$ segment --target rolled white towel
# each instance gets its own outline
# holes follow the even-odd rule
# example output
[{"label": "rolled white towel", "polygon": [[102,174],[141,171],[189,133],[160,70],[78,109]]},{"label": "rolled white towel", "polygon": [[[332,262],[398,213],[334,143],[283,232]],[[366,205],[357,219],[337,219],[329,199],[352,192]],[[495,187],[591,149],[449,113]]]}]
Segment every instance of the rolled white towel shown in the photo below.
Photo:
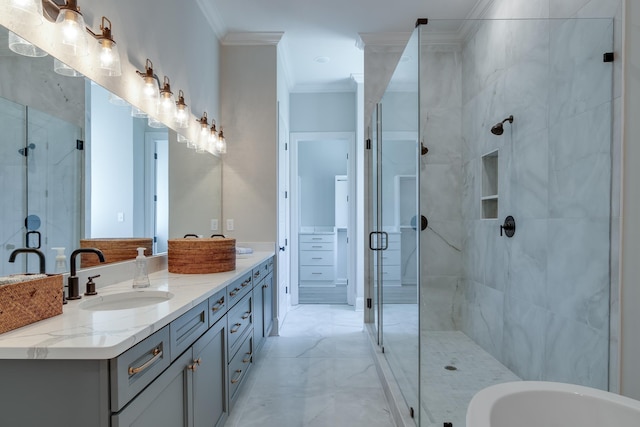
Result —
[{"label": "rolled white towel", "polygon": [[236,254],[249,254],[253,253],[253,249],[252,248],[244,247],[236,247]]}]

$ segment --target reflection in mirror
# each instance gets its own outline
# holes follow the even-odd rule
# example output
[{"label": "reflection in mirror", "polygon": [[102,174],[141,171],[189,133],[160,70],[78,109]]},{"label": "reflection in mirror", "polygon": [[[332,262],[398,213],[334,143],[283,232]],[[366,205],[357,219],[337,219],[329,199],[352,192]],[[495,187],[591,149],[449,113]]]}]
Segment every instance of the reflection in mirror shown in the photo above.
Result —
[{"label": "reflection in mirror", "polygon": [[7,263],[9,256],[14,249],[25,247],[39,248],[47,257],[46,272],[56,272],[54,248],[64,247],[67,256],[77,248],[82,237],[155,237],[154,253],[166,251],[168,229],[168,130],[148,128],[146,120],[131,117],[131,109],[109,103],[109,92],[81,78],[65,77],[53,72],[53,57],[21,57],[8,49],[8,31],[0,27],[0,121],[3,131],[0,137],[0,255],[0,275],[38,271],[38,258],[31,255],[19,257],[15,263]]}]

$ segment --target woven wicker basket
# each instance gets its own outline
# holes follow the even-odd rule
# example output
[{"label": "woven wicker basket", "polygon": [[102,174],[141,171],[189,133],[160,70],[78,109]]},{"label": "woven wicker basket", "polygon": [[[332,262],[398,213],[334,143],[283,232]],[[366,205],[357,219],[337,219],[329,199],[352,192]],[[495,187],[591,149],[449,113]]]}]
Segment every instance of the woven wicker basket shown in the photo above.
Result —
[{"label": "woven wicker basket", "polygon": [[172,273],[191,274],[202,274],[222,272],[234,270],[236,265],[235,239],[231,238],[186,238],[182,239],[172,239],[168,240],[168,271]]},{"label": "woven wicker basket", "polygon": [[[128,260],[135,259],[137,255],[137,248],[142,247],[146,248],[145,253],[146,257],[152,255],[152,238],[95,238],[91,239],[80,239],[80,248],[96,248],[102,251],[105,258],[105,263],[110,263]],[[82,268],[90,267],[102,264],[96,255],[92,253],[87,254],[81,253],[81,264]]]},{"label": "woven wicker basket", "polygon": [[9,284],[0,286],[0,334],[47,318],[62,314],[63,302],[63,282],[62,275],[52,275],[47,277],[13,284]]}]

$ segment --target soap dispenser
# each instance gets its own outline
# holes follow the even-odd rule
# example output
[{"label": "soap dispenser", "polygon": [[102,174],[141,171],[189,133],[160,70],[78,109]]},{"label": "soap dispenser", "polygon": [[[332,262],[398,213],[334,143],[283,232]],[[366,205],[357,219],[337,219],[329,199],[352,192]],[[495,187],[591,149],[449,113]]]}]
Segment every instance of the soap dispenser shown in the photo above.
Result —
[{"label": "soap dispenser", "polygon": [[135,261],[135,273],[133,281],[133,288],[145,288],[150,286],[148,275],[147,264],[147,260],[144,254],[145,248],[141,247],[137,248],[138,254]]},{"label": "soap dispenser", "polygon": [[55,273],[60,274],[64,273],[68,271],[65,253],[65,247],[55,247],[51,249],[57,252],[55,260]]}]

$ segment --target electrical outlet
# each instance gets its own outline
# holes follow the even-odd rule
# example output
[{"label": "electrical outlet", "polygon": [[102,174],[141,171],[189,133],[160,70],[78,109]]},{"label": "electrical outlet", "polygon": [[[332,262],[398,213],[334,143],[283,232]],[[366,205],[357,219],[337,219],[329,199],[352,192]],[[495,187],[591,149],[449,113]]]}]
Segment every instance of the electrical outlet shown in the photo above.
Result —
[{"label": "electrical outlet", "polygon": [[211,219],[211,227],[210,225],[211,231],[217,231],[218,229],[218,219]]},{"label": "electrical outlet", "polygon": [[226,221],[226,225],[227,231],[233,231],[234,229],[234,220],[232,219],[227,219]]},{"label": "electrical outlet", "polygon": [[124,213],[122,212],[118,212],[117,215],[117,221],[120,222],[124,222]]}]

